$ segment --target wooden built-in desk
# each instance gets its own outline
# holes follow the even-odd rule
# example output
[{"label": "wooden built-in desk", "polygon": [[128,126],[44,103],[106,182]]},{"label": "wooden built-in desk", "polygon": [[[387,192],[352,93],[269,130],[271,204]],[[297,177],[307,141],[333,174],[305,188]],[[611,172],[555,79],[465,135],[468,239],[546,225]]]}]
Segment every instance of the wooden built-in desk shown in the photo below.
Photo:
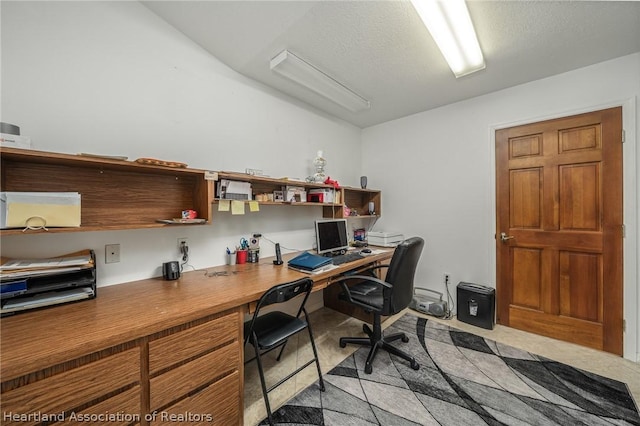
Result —
[{"label": "wooden built-in desk", "polygon": [[185,273],[176,282],[156,278],[99,288],[96,299],[24,313],[2,319],[0,369],[1,378],[2,424],[37,424],[62,420],[72,424],[155,424],[170,423],[243,424],[243,320],[251,305],[270,287],[307,276],[314,280],[314,291],[323,289],[342,273],[363,268],[389,259],[394,251],[385,251],[319,274],[308,275],[286,268],[286,260],[294,255],[285,256],[285,265],[273,266],[272,258],[240,265],[213,267]]}]

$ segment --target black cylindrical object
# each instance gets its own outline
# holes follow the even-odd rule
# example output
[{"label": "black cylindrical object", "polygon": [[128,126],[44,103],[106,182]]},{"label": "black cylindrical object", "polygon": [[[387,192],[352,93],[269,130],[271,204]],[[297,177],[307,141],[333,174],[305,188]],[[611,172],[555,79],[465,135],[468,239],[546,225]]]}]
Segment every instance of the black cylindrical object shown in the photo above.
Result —
[{"label": "black cylindrical object", "polygon": [[163,272],[163,276],[165,280],[176,280],[180,278],[180,269],[178,261],[171,261],[163,263],[162,268]]},{"label": "black cylindrical object", "polygon": [[19,136],[20,134],[20,128],[17,126],[9,123],[1,122],[0,123],[0,133],[15,135]]},{"label": "black cylindrical object", "polygon": [[457,314],[458,320],[472,325],[491,330],[495,324],[495,289],[481,285],[463,282],[460,282],[457,287]]}]

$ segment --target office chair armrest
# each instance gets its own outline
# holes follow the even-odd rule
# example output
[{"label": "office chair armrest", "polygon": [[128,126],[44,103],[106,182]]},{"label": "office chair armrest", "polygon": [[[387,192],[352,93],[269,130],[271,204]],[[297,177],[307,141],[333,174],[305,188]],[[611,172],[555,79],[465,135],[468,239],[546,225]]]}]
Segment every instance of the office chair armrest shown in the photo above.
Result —
[{"label": "office chair armrest", "polygon": [[347,286],[346,281],[354,279],[359,279],[365,281],[372,282],[381,285],[382,287],[391,288],[392,286],[388,283],[377,278],[371,276],[357,275],[352,275],[348,276],[342,277],[333,282],[340,284],[344,292],[344,296],[346,297],[347,301],[365,309],[372,309],[372,307],[359,301],[353,299],[351,296],[350,288]]},{"label": "office chair armrest", "polygon": [[389,264],[380,264],[382,265],[377,265],[373,266],[367,270],[369,271],[382,268],[388,268],[389,266]]},{"label": "office chair armrest", "polygon": [[333,281],[332,280],[332,284],[336,283],[340,283],[342,287],[346,286],[345,281],[356,279],[360,279],[360,280],[373,282],[387,288],[392,288],[391,284],[379,279],[379,278],[367,275],[349,275],[347,276],[343,276]]},{"label": "office chair armrest", "polygon": [[386,268],[390,267],[388,266],[390,265],[376,265],[362,271],[363,272],[369,272],[373,273],[375,271],[379,269]]},{"label": "office chair armrest", "polygon": [[384,268],[388,268],[389,267],[388,263],[383,265],[378,265],[372,266],[366,269],[362,270],[347,271],[343,273],[343,276],[346,277],[356,275],[360,275],[364,273],[368,273],[371,272],[373,277],[377,276],[372,273],[378,269]]}]

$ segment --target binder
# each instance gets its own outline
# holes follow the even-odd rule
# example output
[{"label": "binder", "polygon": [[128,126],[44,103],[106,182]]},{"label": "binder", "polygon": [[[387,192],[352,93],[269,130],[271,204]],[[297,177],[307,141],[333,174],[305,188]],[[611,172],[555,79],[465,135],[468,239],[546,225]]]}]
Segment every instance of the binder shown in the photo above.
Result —
[{"label": "binder", "polygon": [[306,271],[312,271],[332,263],[332,259],[331,258],[318,255],[307,252],[305,252],[288,261],[288,266]]}]

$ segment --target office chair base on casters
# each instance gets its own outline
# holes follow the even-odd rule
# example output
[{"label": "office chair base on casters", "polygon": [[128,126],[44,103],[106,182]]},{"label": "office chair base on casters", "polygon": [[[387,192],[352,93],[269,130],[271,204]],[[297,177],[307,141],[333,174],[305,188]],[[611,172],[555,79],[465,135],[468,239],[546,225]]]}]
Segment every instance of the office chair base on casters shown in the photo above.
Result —
[{"label": "office chair base on casters", "polygon": [[[365,374],[372,374],[372,363],[379,349],[385,350],[391,354],[395,355],[409,361],[412,369],[418,370],[419,366],[414,357],[390,344],[392,342],[399,339],[406,344],[409,340],[405,333],[398,333],[383,337],[382,332],[374,332],[367,324],[363,324],[363,331],[370,337],[344,337],[339,339],[339,346],[344,349],[347,344],[354,344],[371,347],[365,365]],[[374,318],[374,330],[380,330],[380,325],[376,323]]]},{"label": "office chair base on casters", "polygon": [[[336,281],[342,288],[339,298],[347,303],[357,306],[374,317],[371,326],[364,324],[362,328],[368,338],[356,337],[344,337],[339,339],[340,347],[344,348],[349,343],[371,347],[365,365],[365,373],[370,374],[372,370],[372,363],[379,349],[382,349],[409,362],[412,369],[416,370],[420,367],[414,357],[395,347],[390,343],[396,340],[402,340],[405,344],[409,339],[405,333],[400,333],[384,336],[382,332],[381,321],[382,316],[388,317],[399,313],[410,305],[413,295],[413,285],[416,268],[424,245],[424,240],[419,237],[413,237],[405,240],[396,246],[392,259],[388,265],[376,265],[369,269],[352,274],[346,274]],[[378,269],[387,268],[383,279],[379,278]],[[350,281],[354,285],[347,285]]]}]

